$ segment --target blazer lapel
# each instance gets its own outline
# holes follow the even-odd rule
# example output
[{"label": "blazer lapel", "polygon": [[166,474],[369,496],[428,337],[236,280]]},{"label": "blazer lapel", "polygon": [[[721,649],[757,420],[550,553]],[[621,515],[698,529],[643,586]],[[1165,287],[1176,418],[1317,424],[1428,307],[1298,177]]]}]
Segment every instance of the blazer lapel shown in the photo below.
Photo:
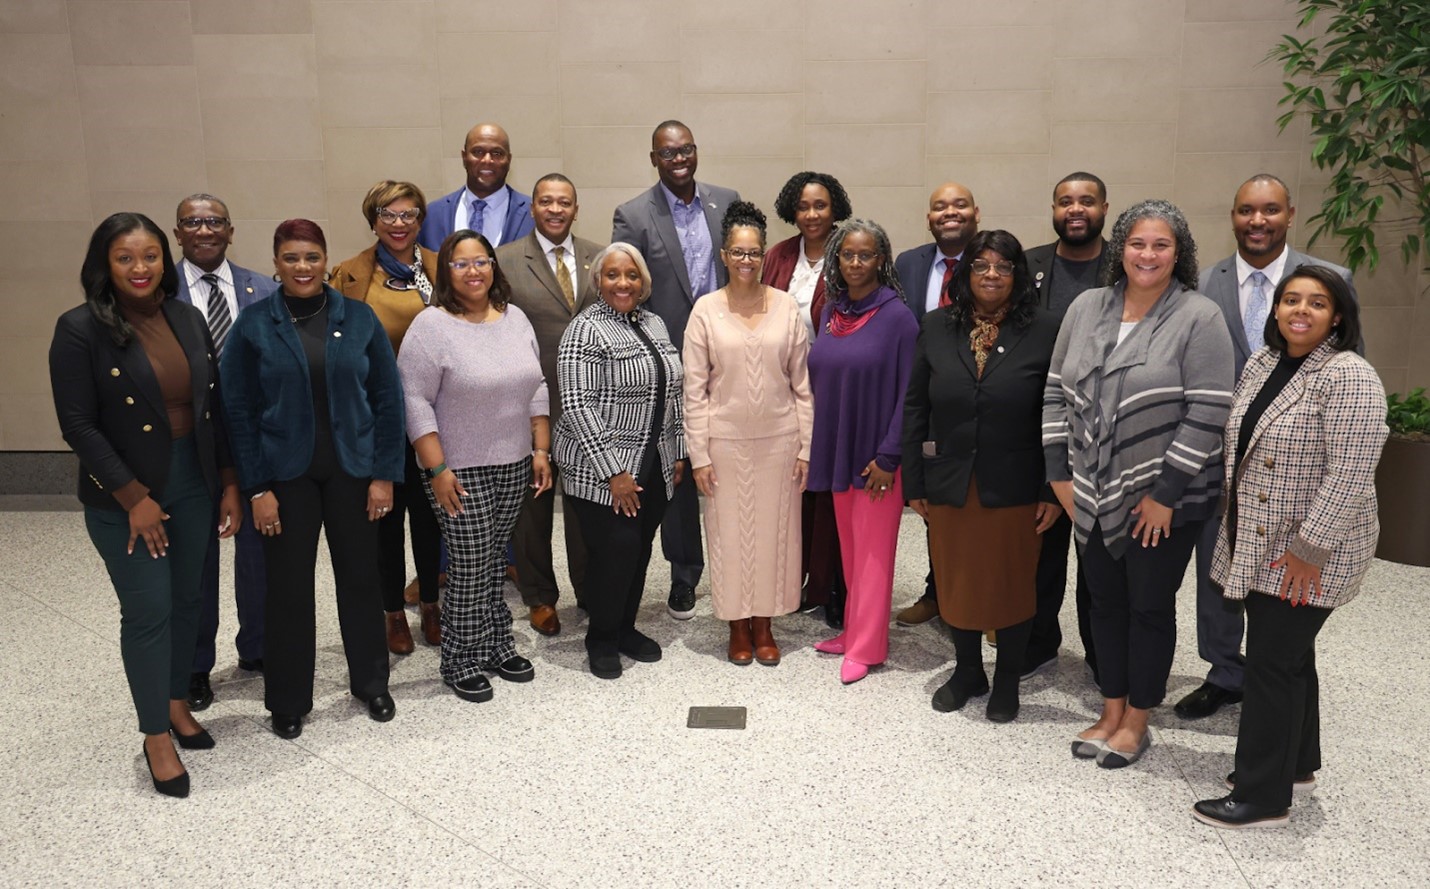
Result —
[{"label": "blazer lapel", "polygon": [[565,313],[574,314],[567,303],[539,241],[534,233],[525,237],[525,247],[524,258],[526,269],[524,273],[533,275]]},{"label": "blazer lapel", "polygon": [[1251,351],[1245,333],[1240,306],[1235,261],[1234,257],[1215,266],[1208,281],[1206,295],[1212,299],[1222,311],[1240,361],[1244,362],[1249,358]]},{"label": "blazer lapel", "polygon": [[143,397],[159,416],[167,416],[167,411],[158,382],[146,352],[135,336],[120,352],[120,362],[123,368],[135,381]]},{"label": "blazer lapel", "polygon": [[[986,361],[982,379],[986,381],[997,368],[1001,366],[1012,353],[1025,339],[1027,331],[1016,329],[1014,325],[1005,324],[1000,327],[999,335]],[[972,353],[971,348],[961,350],[969,355],[972,363]]]},{"label": "blazer lapel", "polygon": [[267,308],[277,337],[290,351],[302,367],[306,368],[307,364],[306,358],[289,314],[280,289],[268,298]]},{"label": "blazer lapel", "polygon": [[577,259],[577,313],[600,299],[598,293],[591,283],[590,269],[596,255],[600,251],[584,245],[580,240],[572,239],[576,247]]},{"label": "blazer lapel", "polygon": [[661,185],[657,184],[650,192],[651,209],[656,230],[663,243],[666,253],[672,260],[671,264],[683,289],[687,302],[693,302],[694,298],[691,284],[684,260],[684,256],[665,195]]},{"label": "blazer lapel", "polygon": [[717,288],[725,286],[728,281],[727,272],[718,255],[720,248],[724,214],[728,208],[718,203],[708,188],[697,183],[697,192],[702,202],[703,213],[709,230],[712,247],[712,264],[714,268]]}]

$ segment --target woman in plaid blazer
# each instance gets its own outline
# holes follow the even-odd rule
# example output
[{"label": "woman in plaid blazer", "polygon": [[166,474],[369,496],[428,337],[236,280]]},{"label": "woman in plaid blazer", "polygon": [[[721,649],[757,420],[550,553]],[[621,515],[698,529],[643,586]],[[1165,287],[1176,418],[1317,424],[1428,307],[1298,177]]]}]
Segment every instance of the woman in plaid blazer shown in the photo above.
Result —
[{"label": "woman in plaid blazer", "polygon": [[1324,267],[1301,265],[1279,283],[1265,330],[1266,346],[1250,358],[1240,379],[1225,436],[1227,512],[1217,540],[1211,575],[1229,600],[1244,602],[1247,620],[1245,696],[1229,796],[1195,803],[1194,817],[1215,827],[1279,827],[1287,824],[1293,790],[1310,790],[1320,765],[1318,691],[1314,638],[1333,610],[1355,597],[1373,558],[1379,529],[1373,476],[1387,433],[1385,391],[1375,369],[1352,350],[1361,339],[1357,305],[1342,277]]}]

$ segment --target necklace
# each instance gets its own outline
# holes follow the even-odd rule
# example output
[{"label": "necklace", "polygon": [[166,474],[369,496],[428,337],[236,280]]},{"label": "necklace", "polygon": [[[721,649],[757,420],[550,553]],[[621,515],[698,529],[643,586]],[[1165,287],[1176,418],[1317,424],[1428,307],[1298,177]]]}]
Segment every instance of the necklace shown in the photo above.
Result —
[{"label": "necklace", "polygon": [[315,316],[322,311],[326,307],[327,299],[326,289],[323,294],[323,298],[321,303],[317,309],[307,315],[300,317],[293,315],[291,310],[289,311],[290,319],[294,324],[307,320]]},{"label": "necklace", "polygon": [[744,305],[738,304],[731,298],[732,294],[727,288],[727,301],[732,312],[742,315],[751,315],[767,311],[768,291],[768,285],[761,285],[760,294],[757,301]]}]

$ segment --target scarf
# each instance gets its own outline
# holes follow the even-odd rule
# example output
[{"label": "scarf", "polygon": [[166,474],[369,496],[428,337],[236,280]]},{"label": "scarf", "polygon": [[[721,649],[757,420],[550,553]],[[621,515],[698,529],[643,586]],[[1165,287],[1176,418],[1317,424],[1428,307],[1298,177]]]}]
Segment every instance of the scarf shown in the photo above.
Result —
[{"label": "scarf", "polygon": [[872,319],[883,305],[899,295],[891,288],[883,286],[857,302],[849,300],[847,291],[840,291],[828,305],[829,315],[825,331],[837,337],[849,336],[858,331]]},{"label": "scarf", "polygon": [[984,316],[974,313],[973,323],[969,338],[970,346],[974,355],[978,376],[981,380],[989,353],[997,340],[1001,323],[1006,317],[1009,307],[1005,305],[990,316]]},{"label": "scarf", "polygon": [[433,286],[425,274],[422,264],[421,247],[414,247],[414,264],[408,266],[399,261],[380,241],[376,248],[376,257],[381,267],[392,277],[404,282],[413,283],[419,291],[424,305],[430,305],[433,292]]}]

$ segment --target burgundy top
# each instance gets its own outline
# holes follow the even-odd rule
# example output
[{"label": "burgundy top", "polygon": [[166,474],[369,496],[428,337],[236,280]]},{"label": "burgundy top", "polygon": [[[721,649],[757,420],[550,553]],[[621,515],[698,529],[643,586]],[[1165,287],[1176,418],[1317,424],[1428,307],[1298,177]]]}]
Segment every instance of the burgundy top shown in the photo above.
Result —
[{"label": "burgundy top", "polygon": [[[780,242],[766,252],[761,279],[763,283],[787,292],[802,251],[803,235],[796,235]],[[823,332],[820,326],[821,317],[826,298],[824,277],[819,275],[810,307],[811,322],[817,337]]]}]

